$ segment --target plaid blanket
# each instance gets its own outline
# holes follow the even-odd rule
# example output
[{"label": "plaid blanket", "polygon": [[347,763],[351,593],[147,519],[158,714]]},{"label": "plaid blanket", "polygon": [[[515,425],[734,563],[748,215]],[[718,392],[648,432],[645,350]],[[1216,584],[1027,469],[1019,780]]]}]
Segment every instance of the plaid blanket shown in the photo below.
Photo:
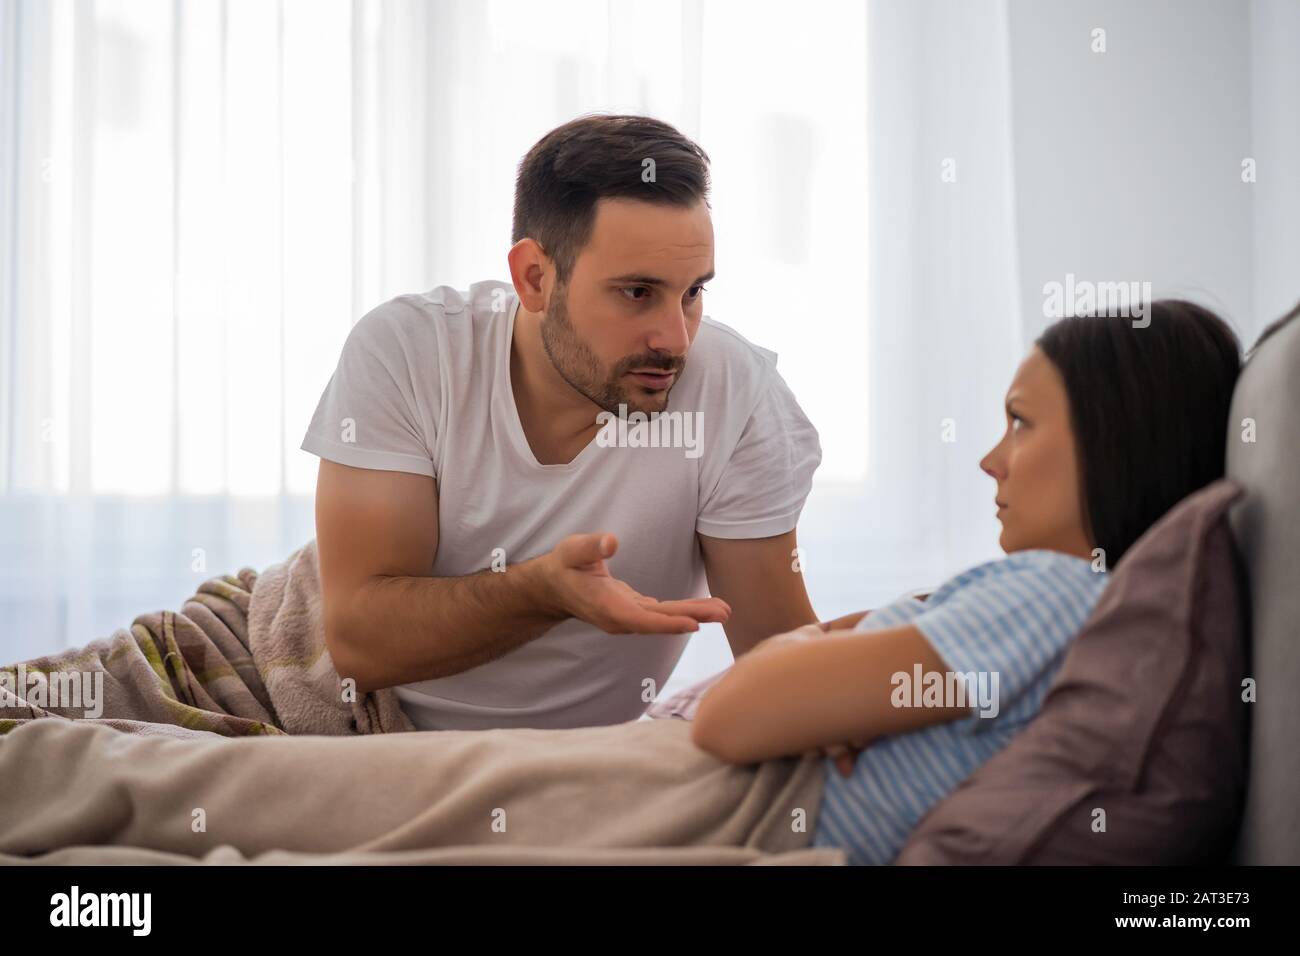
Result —
[{"label": "plaid blanket", "polygon": [[35,720],[54,718],[102,724],[127,733],[159,736],[353,735],[415,730],[391,688],[359,695],[337,674],[324,643],[316,546],[313,540],[260,574],[250,568],[204,581],[179,612],[159,611],[138,615],[130,627],[82,647],[0,668],[0,736]]},{"label": "plaid blanket", "polygon": [[679,719],[689,721],[693,720],[704,694],[727,673],[727,669],[726,669],[687,687],[662,701],[656,701],[645,713],[652,719]]}]

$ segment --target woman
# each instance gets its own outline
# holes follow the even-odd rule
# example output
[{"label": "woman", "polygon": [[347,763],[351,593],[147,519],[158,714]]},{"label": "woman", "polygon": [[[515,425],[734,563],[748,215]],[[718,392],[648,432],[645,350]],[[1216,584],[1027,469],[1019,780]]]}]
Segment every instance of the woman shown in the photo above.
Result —
[{"label": "woman", "polygon": [[[1240,365],[1239,342],[1219,317],[1189,302],[1154,302],[1149,327],[1136,328],[1125,318],[1066,318],[1049,327],[1020,366],[1006,395],[1006,433],[979,464],[995,481],[1004,558],[973,568],[943,584],[925,603],[908,597],[870,614],[851,615],[826,634],[814,626],[769,638],[741,658],[701,700],[692,732],[695,743],[726,761],[745,763],[850,741],[867,749],[837,775],[830,766],[813,844],[846,848],[852,863],[888,863],[926,812],[1001,748],[1036,714],[1071,639],[1081,628],[1105,585],[1106,573],[1144,531],[1182,498],[1223,475],[1228,408]],[[915,685],[919,671],[950,692],[922,700]]]},{"label": "woman", "polygon": [[[1138,329],[1125,319],[1070,318],[1050,326],[1021,364],[1006,396],[1006,433],[980,464],[994,480],[1004,557],[961,573],[923,601],[910,598],[838,621],[825,632],[817,624],[771,637],[743,656],[704,697],[693,725],[656,720],[573,730],[502,730],[257,739],[173,740],[127,736],[83,721],[35,720],[0,739],[0,853],[25,858],[62,847],[104,843],[193,858],[220,851],[358,852],[501,845],[587,850],[675,846],[785,849],[807,845],[841,847],[853,863],[890,862],[919,818],[1032,720],[1071,640],[1086,620],[1112,569],[1139,536],[1178,501],[1223,474],[1228,409],[1240,363],[1237,339],[1217,316],[1188,302],[1153,302],[1148,326]],[[806,755],[848,743],[867,748],[838,775],[834,763]],[[99,858],[97,862],[162,862],[137,856]],[[43,761],[62,768],[58,774],[27,773]]]}]

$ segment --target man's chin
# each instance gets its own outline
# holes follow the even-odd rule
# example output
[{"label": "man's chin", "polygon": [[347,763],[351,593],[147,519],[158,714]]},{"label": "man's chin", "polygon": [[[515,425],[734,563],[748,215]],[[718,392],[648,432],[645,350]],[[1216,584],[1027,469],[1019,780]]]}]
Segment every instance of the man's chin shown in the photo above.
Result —
[{"label": "man's chin", "polygon": [[671,389],[662,391],[653,391],[634,386],[630,394],[626,393],[619,401],[627,405],[628,414],[639,411],[647,415],[665,410]]}]

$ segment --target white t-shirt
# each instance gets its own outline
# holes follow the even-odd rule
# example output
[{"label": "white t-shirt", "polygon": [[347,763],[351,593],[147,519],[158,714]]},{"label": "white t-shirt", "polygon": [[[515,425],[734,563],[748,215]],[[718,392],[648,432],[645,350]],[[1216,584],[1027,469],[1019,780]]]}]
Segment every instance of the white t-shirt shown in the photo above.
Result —
[{"label": "white t-shirt", "polygon": [[[408,472],[435,477],[439,498],[439,540],[431,576],[460,577],[492,567],[495,555],[511,565],[547,552],[570,533],[613,532],[619,550],[607,563],[611,574],[658,600],[700,597],[709,593],[696,533],[722,538],[760,538],[794,530],[822,454],[817,434],[776,369],[776,354],[752,344],[723,324],[704,317],[665,410],[683,413],[676,422],[661,417],[657,434],[630,416],[621,437],[612,421],[568,464],[539,465],[525,437],[509,380],[512,331],[520,300],[508,282],[474,283],[466,293],[447,287],[396,297],[365,314],[352,329],[300,447],[320,457],[355,467]],[[481,729],[510,726],[554,728],[618,723],[639,718],[671,674],[690,635],[611,635],[575,618],[495,660],[446,678],[409,683],[395,688],[403,707],[418,729]]]}]

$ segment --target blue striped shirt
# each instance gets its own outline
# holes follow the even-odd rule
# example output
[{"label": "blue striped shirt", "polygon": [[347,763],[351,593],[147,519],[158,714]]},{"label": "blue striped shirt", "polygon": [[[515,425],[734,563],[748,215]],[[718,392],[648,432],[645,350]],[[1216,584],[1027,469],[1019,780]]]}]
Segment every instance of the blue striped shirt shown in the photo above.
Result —
[{"label": "blue striped shirt", "polygon": [[[921,818],[983,763],[999,751],[1035,716],[1063,660],[1067,646],[1090,614],[1109,577],[1083,558],[1045,550],[1027,550],[973,568],[947,581],[924,602],[908,597],[874,611],[861,620],[856,630],[869,631],[909,624],[917,627],[952,673],[978,677],[964,701],[973,708],[969,717],[878,740],[859,754],[851,777],[843,777],[828,759],[826,784],[812,845],[843,848],[851,864],[887,864],[894,859]],[[913,674],[895,675],[894,702],[915,702],[921,695]],[[982,698],[977,691],[997,692]],[[944,704],[960,703],[945,697]]]}]

